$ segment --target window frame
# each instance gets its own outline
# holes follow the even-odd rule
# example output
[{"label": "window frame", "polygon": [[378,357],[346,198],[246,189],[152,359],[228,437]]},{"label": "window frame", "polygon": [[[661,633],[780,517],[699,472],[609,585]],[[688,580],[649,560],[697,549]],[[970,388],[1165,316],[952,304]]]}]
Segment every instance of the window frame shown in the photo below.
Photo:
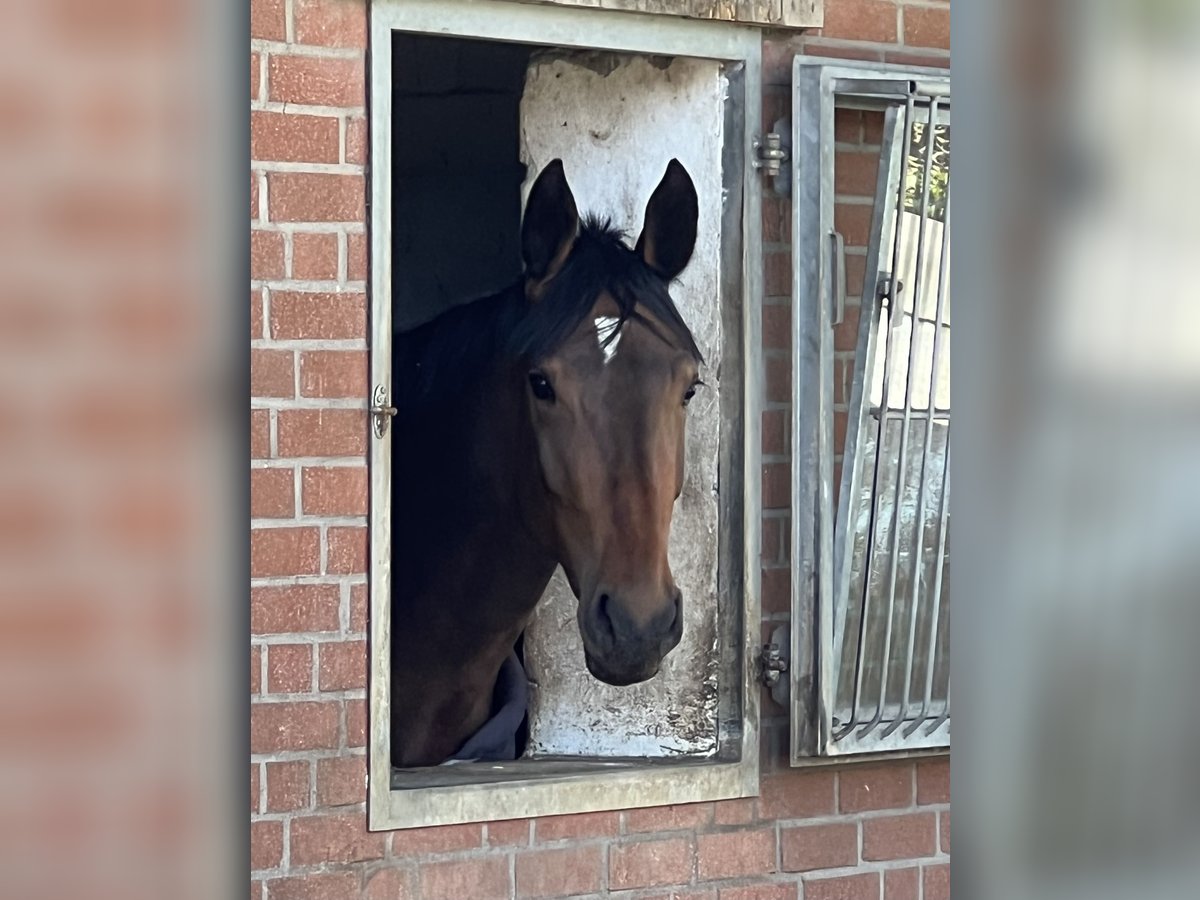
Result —
[{"label": "window frame", "polygon": [[[789,679],[790,707],[789,752],[791,766],[948,754],[949,726],[946,722],[946,747],[897,747],[874,752],[846,751],[830,739],[832,709],[828,699],[836,688],[834,629],[838,519],[833,501],[833,328],[838,304],[835,272],[841,272],[838,237],[834,227],[835,107],[886,112],[881,151],[896,144],[896,106],[903,108],[905,94],[932,93],[949,99],[950,77],[945,69],[884,64],[850,64],[797,55],[793,64],[792,149],[793,353],[791,443],[791,623]],[[873,212],[863,285],[864,299],[881,256],[881,236],[890,232],[891,204],[877,205]],[[878,172],[876,198],[896,189],[903,162],[892,151],[891,166]],[[862,306],[857,352],[870,365],[875,336]],[[847,448],[856,437],[855,423],[848,423]]]},{"label": "window frame", "polygon": [[734,483],[721,492],[722,546],[718,591],[725,609],[741,613],[729,626],[738,658],[729,668],[742,676],[729,689],[737,692],[738,720],[721,723],[721,751],[711,760],[593,760],[574,762],[524,760],[503,764],[465,764],[397,774],[390,764],[390,548],[391,440],[395,427],[370,435],[370,549],[368,727],[368,828],[373,831],[695,802],[757,795],[759,767],[759,694],[753,660],[760,644],[761,436],[762,359],[759,302],[761,295],[761,185],[752,164],[752,142],[761,130],[761,34],[755,27],[600,9],[534,5],[493,0],[384,0],[371,4],[369,68],[370,153],[369,176],[371,391],[391,385],[391,35],[400,31],[584,49],[719,60],[730,66],[723,168],[727,202],[722,215],[722,315],[727,327],[726,358],[732,372],[722,391],[721,473]]}]

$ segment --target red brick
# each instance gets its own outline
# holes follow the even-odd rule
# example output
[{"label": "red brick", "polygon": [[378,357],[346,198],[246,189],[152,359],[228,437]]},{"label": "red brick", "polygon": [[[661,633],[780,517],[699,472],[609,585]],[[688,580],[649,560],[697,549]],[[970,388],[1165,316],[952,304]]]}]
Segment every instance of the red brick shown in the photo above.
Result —
[{"label": "red brick", "polygon": [[322,691],[357,689],[366,688],[367,651],[365,641],[321,643],[319,647],[319,686]]},{"label": "red brick", "polygon": [[804,900],[878,900],[880,893],[880,877],[877,871],[840,877],[816,879],[804,879],[803,886]]},{"label": "red brick", "polygon": [[267,648],[267,687],[269,692],[277,693],[311,692],[312,678],[312,646],[307,644],[295,644],[293,645],[272,645]]},{"label": "red brick", "polygon": [[260,54],[252,52],[250,54],[250,99],[253,101],[259,99],[261,76]]},{"label": "red brick", "polygon": [[669,840],[656,840],[614,845],[609,849],[609,887],[613,889],[626,889],[688,883],[691,879],[693,864],[693,847],[691,839],[678,838]]},{"label": "red brick", "polygon": [[[278,417],[278,452],[281,457],[315,456],[320,457],[361,457],[365,455],[367,443],[366,411],[341,409],[296,410],[280,410]],[[331,562],[331,571],[345,571],[333,567]]]},{"label": "red brick", "polygon": [[714,814],[713,819],[715,825],[742,825],[752,823],[755,817],[755,800],[750,798],[715,801],[713,805]]},{"label": "red brick", "polygon": [[335,117],[255,110],[251,112],[251,160],[258,161],[340,163],[339,124]]},{"label": "red brick", "polygon": [[762,223],[763,227],[762,240],[768,243],[786,243],[790,241],[790,222],[791,210],[789,205],[781,198],[773,196],[764,196],[762,200]]},{"label": "red brick", "polygon": [[[271,880],[267,884],[267,900],[348,900],[359,897],[359,877],[356,872],[346,871],[324,873],[315,873],[299,876]],[[400,900],[394,896],[390,900]]]},{"label": "red brick", "polygon": [[816,825],[784,829],[780,836],[783,870],[790,872],[804,872],[812,870],[853,866],[858,862],[858,834],[856,824]]},{"label": "red brick", "polygon": [[266,762],[267,802],[267,812],[285,812],[309,807],[310,798],[310,763],[304,759],[294,761]]},{"label": "red brick", "polygon": [[718,894],[715,888],[696,888],[684,890],[672,890],[661,893],[639,893],[635,896],[640,900],[718,900]]},{"label": "red brick", "polygon": [[250,217],[251,221],[260,219],[259,196],[259,173],[252,171],[250,174]]},{"label": "red brick", "polygon": [[250,380],[251,396],[267,398],[272,397],[284,397],[289,398],[295,396],[294,368],[294,355],[291,351],[256,349],[251,350]]},{"label": "red brick", "polygon": [[884,122],[884,114],[880,111],[869,111],[863,113],[863,141],[867,144],[877,145],[881,144]]},{"label": "red brick", "polygon": [[844,451],[848,422],[848,412],[844,410],[835,410],[833,413],[833,428],[832,437],[835,453],[841,453]]},{"label": "red brick", "polygon": [[738,887],[722,888],[719,893],[719,900],[798,900],[798,886],[793,882],[777,884],[763,884]]},{"label": "red brick", "polygon": [[950,68],[950,58],[948,54],[916,53],[899,50],[886,52],[884,56],[886,62],[905,65],[945,68]]},{"label": "red brick", "polygon": [[850,248],[859,247],[866,247],[870,234],[873,211],[873,206],[868,204],[846,203],[837,203],[835,207],[835,230],[842,234],[845,246]]},{"label": "red brick", "polygon": [[787,433],[790,427],[790,418],[785,410],[776,409],[764,411],[762,415],[762,453],[769,455],[784,455],[787,451]]},{"label": "red brick", "polygon": [[251,753],[270,753],[293,750],[332,749],[338,744],[339,718],[337,704],[306,701],[301,702],[255,703],[251,705]]},{"label": "red brick", "polygon": [[888,870],[883,873],[884,883],[884,900],[920,900],[919,893],[919,868]]},{"label": "red brick", "polygon": [[297,43],[342,48],[366,48],[366,16],[367,2],[350,2],[346,0],[294,0],[294,21],[295,39]]},{"label": "red brick", "polygon": [[336,585],[289,585],[285,586],[255,587],[251,592],[251,629],[253,634],[336,631],[339,627],[340,592]]},{"label": "red brick", "polygon": [[368,398],[368,359],[366,351],[307,351],[300,354],[300,384],[301,396],[325,398]]},{"label": "red brick", "polygon": [[863,121],[862,111],[841,107],[837,107],[834,111],[834,134],[836,142],[857,143],[862,141]]},{"label": "red brick", "polygon": [[863,284],[865,272],[865,255],[847,254],[845,258],[846,289],[848,298],[861,298],[863,293]]},{"label": "red brick", "polygon": [[790,485],[790,463],[768,463],[763,466],[763,475],[762,498],[763,507],[767,509],[786,509],[790,507],[791,500]]},{"label": "red brick", "polygon": [[879,161],[878,151],[866,151],[858,152],[843,150],[836,155],[834,176],[835,192],[840,195],[873,198]]},{"label": "red brick", "polygon": [[949,900],[951,895],[950,888],[950,865],[937,865],[923,867],[923,900]]},{"label": "red brick", "polygon": [[932,760],[917,762],[917,803],[922,805],[946,803],[950,803],[950,764],[948,759]]},{"label": "red brick", "polygon": [[250,293],[250,309],[251,313],[250,334],[251,340],[264,338],[263,322],[263,310],[262,289],[253,289]]},{"label": "red brick", "polygon": [[326,863],[346,863],[383,858],[385,834],[367,832],[365,813],[298,817],[292,820],[290,831],[290,860],[293,865],[314,865]]},{"label": "red brick", "polygon": [[293,235],[292,277],[301,280],[336,280],[338,276],[338,234],[331,232],[298,232]]},{"label": "red brick", "polygon": [[946,854],[950,854],[951,850],[951,827],[950,810],[945,810],[939,813],[939,837],[940,851]]},{"label": "red brick", "polygon": [[310,293],[279,291],[272,293],[270,307],[270,336],[276,340],[307,339],[352,339],[366,337],[366,318],[365,295],[360,293]]},{"label": "red brick", "polygon": [[790,252],[786,251],[768,252],[764,255],[764,296],[772,296],[785,297],[790,295],[792,286],[792,265]]},{"label": "red brick", "polygon": [[708,880],[768,874],[776,871],[776,844],[774,831],[766,829],[701,835],[697,840],[698,876],[701,880]]},{"label": "red brick", "polygon": [[250,823],[250,844],[251,870],[258,870],[276,868],[281,864],[283,849],[283,822],[276,820],[257,820]]},{"label": "red brick", "polygon": [[486,857],[466,860],[423,864],[420,869],[420,894],[423,900],[464,900],[468,898],[500,898],[509,896],[508,860],[503,857]]},{"label": "red brick", "polygon": [[765,819],[783,819],[810,818],[834,813],[834,774],[829,771],[792,771],[773,775],[764,776],[761,781],[759,802],[760,816]]},{"label": "red brick", "polygon": [[368,471],[365,466],[332,466],[328,467],[303,467],[301,481],[301,503],[304,514],[326,516],[350,516],[367,514],[369,490]]},{"label": "red brick", "polygon": [[250,0],[250,37],[283,42],[286,38],[285,23],[285,8],[286,0]]},{"label": "red brick", "polygon": [[345,147],[345,163],[361,165],[367,163],[369,134],[366,119],[355,117],[347,118],[346,126]]},{"label": "red brick", "polygon": [[367,571],[367,529],[363,527],[329,527],[327,534],[327,572],[333,574],[361,574]]},{"label": "red brick", "polygon": [[363,233],[349,233],[347,239],[347,281],[364,281],[367,277],[367,264],[368,260],[367,245],[367,235]]},{"label": "red brick", "polygon": [[781,36],[764,39],[762,49],[763,81],[765,85],[790,88],[792,80],[793,62],[795,54],[804,52],[800,36],[796,36],[785,38]]},{"label": "red brick", "polygon": [[250,666],[250,690],[251,694],[259,694],[261,691],[261,669],[262,647],[255,645],[250,648],[251,653]]},{"label": "red brick", "polygon": [[368,601],[367,584],[353,584],[350,589],[350,614],[349,627],[351,632],[365,632],[367,625],[367,613]]},{"label": "red brick", "polygon": [[365,746],[367,727],[367,708],[365,700],[344,701],[346,720],[346,738],[348,747],[360,747]]},{"label": "red brick", "polygon": [[250,768],[250,810],[251,814],[255,814],[260,811],[261,803],[261,765],[255,763],[251,763]]},{"label": "red brick", "polygon": [[392,854],[398,856],[422,857],[427,855],[479,848],[482,844],[482,827],[478,824],[453,825],[401,830],[392,833]]},{"label": "red brick", "polygon": [[528,846],[530,836],[530,819],[511,819],[486,823],[486,842],[489,847],[506,846]]},{"label": "red brick", "polygon": [[285,576],[320,573],[320,549],[319,530],[314,527],[298,527],[294,528],[268,528],[251,530],[251,577]]},{"label": "red brick", "polygon": [[777,567],[763,568],[761,584],[762,607],[763,613],[786,613],[790,611],[791,605],[791,572],[789,568]]},{"label": "red brick", "polygon": [[278,102],[335,107],[362,107],[364,103],[364,82],[365,64],[362,59],[330,58],[272,53],[269,58],[268,73],[269,100]]},{"label": "red brick", "polygon": [[619,829],[619,814],[615,812],[599,812],[547,817],[538,819],[535,824],[535,839],[539,842],[546,842],[570,839],[615,836]]},{"label": "red brick", "polygon": [[841,812],[851,812],[906,807],[912,805],[912,766],[910,762],[890,765],[872,766],[855,766],[842,770],[839,774],[839,807]]},{"label": "red brick", "polygon": [[782,546],[783,540],[782,533],[785,520],[775,517],[763,517],[762,522],[762,534],[760,556],[763,563],[777,563],[787,556]]},{"label": "red brick", "polygon": [[294,471],[290,469],[272,469],[255,468],[251,470],[250,513],[252,518],[289,518],[295,515]]},{"label": "red brick", "polygon": [[515,867],[516,897],[557,898],[573,895],[596,892],[601,888],[603,848],[595,844],[576,847],[523,851],[516,854]]},{"label": "red brick", "polygon": [[790,357],[784,356],[782,357],[768,357],[765,362],[766,376],[766,397],[769,402],[784,403],[790,403],[792,398],[792,390],[791,378],[792,374]]},{"label": "red brick", "polygon": [[693,803],[628,810],[625,814],[625,830],[630,833],[645,832],[659,832],[677,830],[691,830],[709,824],[712,819],[712,803]]},{"label": "red brick", "polygon": [[250,265],[251,280],[279,279],[284,277],[284,237],[282,233],[257,229],[252,229],[250,233],[251,242]]},{"label": "red brick", "polygon": [[825,6],[823,26],[819,32],[823,37],[875,42],[896,43],[898,34],[897,25],[898,21],[896,4],[883,0],[838,0]]},{"label": "red brick", "polygon": [[[858,347],[858,323],[859,305],[847,302],[844,313],[842,313],[841,322],[833,326],[833,346],[834,352],[851,352]],[[847,299],[853,299],[853,295],[847,292]]]},{"label": "red brick", "polygon": [[317,759],[316,776],[316,791],[318,804],[322,806],[337,806],[361,803],[365,800],[367,773],[365,755],[356,755]]},{"label": "red brick", "polygon": [[270,440],[270,412],[266,410],[251,410],[250,417],[250,459],[265,459],[271,457]]},{"label": "red brick", "polygon": [[790,349],[792,344],[791,323],[791,311],[790,306],[779,304],[772,304],[762,306],[763,347],[770,349]]},{"label": "red brick", "polygon": [[274,222],[325,222],[329,221],[360,222],[365,216],[364,182],[362,176],[324,173],[280,172],[268,172],[267,177],[269,218]]},{"label": "red brick", "polygon": [[950,7],[921,7],[906,5],[904,9],[904,43],[912,47],[920,47],[950,49]]},{"label": "red brick", "polygon": [[918,858],[935,855],[937,839],[936,814],[929,812],[863,820],[863,859],[869,861]]},{"label": "red brick", "polygon": [[415,895],[412,886],[412,876],[409,871],[393,868],[380,869],[367,880],[365,896],[366,900],[411,900]]}]

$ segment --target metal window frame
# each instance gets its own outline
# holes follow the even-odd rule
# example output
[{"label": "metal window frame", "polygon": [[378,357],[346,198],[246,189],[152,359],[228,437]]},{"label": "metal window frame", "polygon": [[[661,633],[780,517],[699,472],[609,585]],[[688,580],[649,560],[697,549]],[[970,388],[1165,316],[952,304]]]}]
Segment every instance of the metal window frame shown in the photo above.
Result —
[{"label": "metal window frame", "polygon": [[[834,648],[836,518],[833,506],[833,327],[840,314],[844,281],[840,278],[834,217],[835,106],[887,111],[917,94],[949,98],[949,73],[942,69],[881,64],[830,64],[826,59],[796,56],[793,70],[792,231],[793,253],[793,365],[791,549],[790,758],[793,767],[846,760],[831,739],[832,691],[836,686]],[[875,204],[863,294],[875,294],[870,275],[880,259],[880,236],[889,232],[890,206]],[[940,754],[948,748],[911,748],[898,741],[894,750],[854,754],[854,760]],[[899,161],[894,158],[891,168],[879,172],[876,196],[897,185]],[[861,322],[858,352],[868,352],[872,339],[867,316]],[[895,142],[897,118],[894,112],[885,119],[884,147]],[[857,437],[851,422],[846,436],[847,446]]]},{"label": "metal window frame", "polygon": [[368,828],[373,831],[424,826],[652,806],[752,796],[759,791],[759,696],[753,662],[759,643],[760,609],[761,480],[759,474],[763,373],[759,308],[761,293],[761,187],[752,164],[752,141],[761,129],[761,33],[753,27],[608,10],[531,5],[500,0],[378,0],[370,6],[370,321],[372,386],[391,385],[391,129],[376,126],[391,121],[391,37],[394,30],[562,47],[721,60],[729,65],[724,160],[725,198],[721,276],[726,342],[721,441],[722,537],[719,591],[732,643],[740,656],[729,669],[742,675],[729,687],[738,715],[721,721],[718,755],[707,761],[607,760],[560,762],[535,760],[499,765],[471,764],[410,772],[395,772],[390,763],[390,555],[391,429],[372,437],[370,451],[370,534],[368,782]]}]

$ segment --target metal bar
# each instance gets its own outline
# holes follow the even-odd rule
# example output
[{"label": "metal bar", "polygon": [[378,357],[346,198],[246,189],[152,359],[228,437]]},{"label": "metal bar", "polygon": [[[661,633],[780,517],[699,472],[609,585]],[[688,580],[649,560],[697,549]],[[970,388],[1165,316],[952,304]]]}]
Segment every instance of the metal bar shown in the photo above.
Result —
[{"label": "metal bar", "polygon": [[[912,734],[918,726],[928,715],[932,700],[932,691],[937,649],[937,637],[940,620],[940,613],[945,552],[947,503],[950,483],[950,443],[948,432],[943,464],[942,490],[939,506],[938,551],[935,563],[934,583],[932,592],[933,606],[929,635],[925,687],[921,708],[921,714],[917,719],[905,732],[906,737]],[[947,694],[946,711],[949,711],[949,697]]]},{"label": "metal bar", "polygon": [[[910,318],[908,353],[899,454],[895,480],[888,574],[887,613],[878,699],[875,714],[859,733],[859,738],[865,737],[882,721],[886,701],[892,646],[896,583],[899,566],[902,497],[906,479],[909,429],[911,422],[912,394],[917,355],[915,351],[917,331],[916,315],[921,301],[921,278],[927,220],[928,174],[932,157],[927,153],[925,163],[925,181],[923,187],[912,293],[913,314]],[[891,324],[895,332],[899,332],[903,322],[903,303],[899,314]],[[898,221],[903,221],[904,189],[899,192],[898,207]],[[905,172],[907,172],[907,157],[911,143],[911,137],[905,148]],[[893,259],[893,271],[897,270],[898,259]]]},{"label": "metal bar", "polygon": [[[873,568],[882,456],[886,437],[886,417],[881,415],[878,425],[873,472],[871,500],[871,513],[868,531],[863,585],[862,614],[860,618],[859,643],[855,666],[855,680],[854,699],[849,719],[844,728],[834,739],[841,740],[855,728],[862,702],[863,660],[871,608],[871,576]],[[893,360],[892,345],[889,334],[886,345],[882,393],[880,409],[887,410]],[[900,145],[902,154],[906,154],[911,141],[913,108],[913,101],[910,96],[905,105],[903,139]],[[899,258],[901,233],[903,228],[902,216],[897,215],[893,238],[892,263],[893,271]],[[898,291],[893,289],[889,301],[889,333],[894,330]],[[896,210],[903,210],[904,184],[904,157],[901,159],[901,175],[897,189]]]},{"label": "metal bar", "polygon": [[[915,651],[915,636],[919,607],[924,531],[924,506],[934,419],[931,414],[927,419],[922,449],[921,468],[915,512],[915,545],[911,555],[913,574],[911,581],[909,626],[907,636],[907,655],[904,684],[899,710],[893,722],[883,730],[883,735],[888,736],[905,721],[908,713]],[[921,208],[921,217],[916,260],[917,272],[909,351],[910,355],[909,383],[906,397],[911,401],[913,368],[918,355],[918,334],[919,314],[923,301],[920,289],[926,226],[928,219],[928,207],[938,100],[934,98],[930,110],[930,124],[925,126],[926,143]],[[928,410],[933,411],[944,295],[938,282],[928,404]],[[910,402],[906,402],[904,423],[905,437],[910,423]]]},{"label": "metal bar", "polygon": [[888,200],[892,193],[892,185],[899,176],[898,154],[894,153],[900,122],[898,106],[892,104],[884,113],[882,146],[891,150],[886,157],[882,156],[877,176],[872,228],[868,242],[863,285],[860,301],[860,323],[855,354],[858,363],[849,401],[849,415],[843,455],[842,481],[835,524],[834,641],[832,655],[841,663],[844,654],[845,622],[849,600],[849,584],[852,567],[853,522],[859,507],[861,435],[865,433],[871,409],[870,390],[874,377],[882,299],[878,289],[882,260],[883,245],[893,226],[893,206]]}]

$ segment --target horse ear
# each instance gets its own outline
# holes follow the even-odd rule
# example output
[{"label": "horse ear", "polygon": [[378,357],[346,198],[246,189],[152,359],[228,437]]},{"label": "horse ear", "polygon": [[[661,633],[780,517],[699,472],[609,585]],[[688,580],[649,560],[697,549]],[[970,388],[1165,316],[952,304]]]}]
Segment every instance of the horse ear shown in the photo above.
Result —
[{"label": "horse ear", "polygon": [[579,229],[579,216],[575,201],[565,176],[562,159],[555,159],[546,166],[534,182],[527,201],[522,224],[522,256],[527,277],[538,283],[554,276],[565,261],[573,245]]},{"label": "horse ear", "polygon": [[663,178],[648,201],[643,230],[634,249],[651,268],[667,281],[674,279],[685,267],[693,252],[697,234],[698,200],[694,184],[682,164],[676,159],[671,159]]}]

